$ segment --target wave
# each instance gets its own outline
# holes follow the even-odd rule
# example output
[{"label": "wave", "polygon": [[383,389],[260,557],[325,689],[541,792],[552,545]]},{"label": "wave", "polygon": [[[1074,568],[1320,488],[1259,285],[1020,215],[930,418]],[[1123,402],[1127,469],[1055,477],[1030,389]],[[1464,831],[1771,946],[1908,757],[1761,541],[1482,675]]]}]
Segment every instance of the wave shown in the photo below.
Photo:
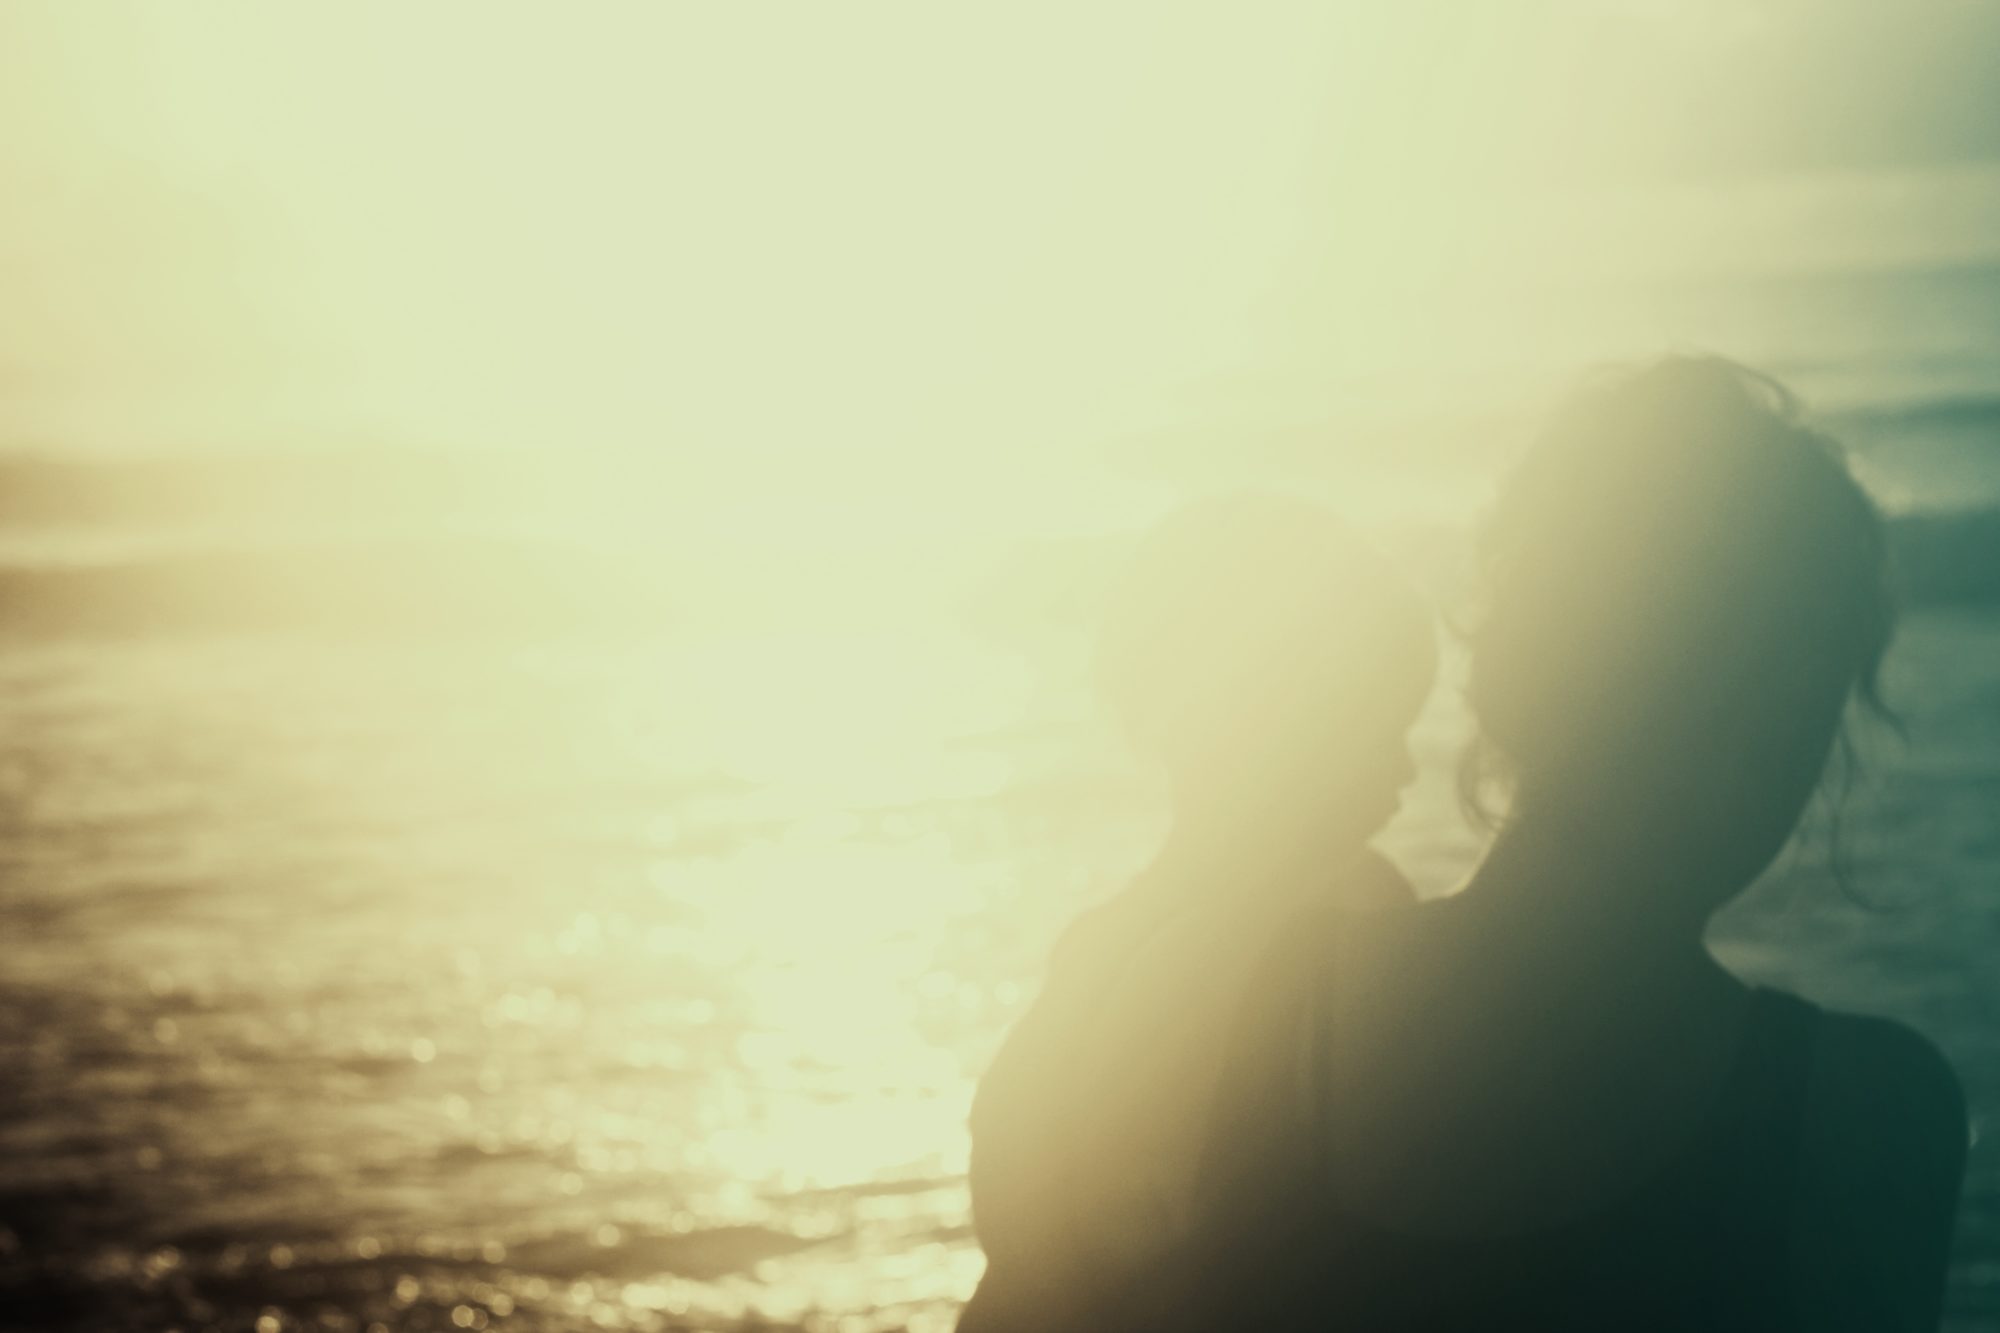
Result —
[{"label": "wave", "polygon": [[581,627],[653,629],[672,616],[666,573],[612,555],[504,542],[456,542],[188,552],[119,562],[0,565],[0,635],[110,636],[321,628],[337,631],[532,632]]},{"label": "wave", "polygon": [[1898,592],[1910,604],[1971,604],[2000,605],[2000,508],[1906,514],[1890,521],[1891,546]]},{"label": "wave", "polygon": [[2000,394],[1962,393],[1876,403],[1852,407],[1829,414],[1829,422],[1839,432],[1857,434],[1873,446],[1891,445],[1940,431],[1985,430],[1995,431],[1996,445],[2000,447]]}]

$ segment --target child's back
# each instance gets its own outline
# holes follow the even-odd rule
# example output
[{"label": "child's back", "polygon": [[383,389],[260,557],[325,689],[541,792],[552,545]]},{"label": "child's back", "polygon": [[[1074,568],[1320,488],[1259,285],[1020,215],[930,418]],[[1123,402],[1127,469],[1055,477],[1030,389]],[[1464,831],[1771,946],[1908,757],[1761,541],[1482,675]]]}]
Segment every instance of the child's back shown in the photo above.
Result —
[{"label": "child's back", "polygon": [[1420,601],[1374,553],[1345,537],[1330,517],[1298,502],[1254,497],[1199,507],[1171,520],[1148,540],[1113,603],[1100,656],[1101,682],[1137,747],[1166,766],[1174,794],[1174,830],[1158,861],[1129,889],[1081,917],[1059,944],[1041,998],[1012,1034],[981,1085],[973,1116],[972,1202],[989,1269],[961,1329],[1057,1331],[1118,1321],[1105,1306],[1189,1233],[1205,1203],[1200,1169],[1218,1083],[1262,967],[1293,922],[1331,900],[1359,909],[1410,901],[1408,884],[1365,846],[1390,815],[1410,770],[1403,737],[1429,689],[1435,663],[1429,623]]}]

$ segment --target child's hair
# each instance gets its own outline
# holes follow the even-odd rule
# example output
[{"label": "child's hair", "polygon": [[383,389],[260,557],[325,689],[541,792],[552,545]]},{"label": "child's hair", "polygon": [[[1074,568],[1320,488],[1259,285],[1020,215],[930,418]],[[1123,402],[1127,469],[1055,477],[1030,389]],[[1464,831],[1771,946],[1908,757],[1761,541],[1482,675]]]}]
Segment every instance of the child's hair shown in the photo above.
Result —
[{"label": "child's hair", "polygon": [[1145,537],[1111,592],[1096,664],[1099,688],[1136,748],[1168,764],[1204,760],[1280,732],[1337,737],[1339,728],[1407,728],[1434,675],[1436,645],[1426,603],[1385,557],[1350,535],[1333,515],[1303,499],[1253,492],[1196,503],[1173,514]]}]

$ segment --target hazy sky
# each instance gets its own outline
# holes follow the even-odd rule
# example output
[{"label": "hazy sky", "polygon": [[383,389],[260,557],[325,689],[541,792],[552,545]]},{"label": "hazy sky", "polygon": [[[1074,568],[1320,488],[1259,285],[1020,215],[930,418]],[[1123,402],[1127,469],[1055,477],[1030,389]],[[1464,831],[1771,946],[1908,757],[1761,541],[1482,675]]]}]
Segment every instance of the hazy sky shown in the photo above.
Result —
[{"label": "hazy sky", "polygon": [[256,0],[0,0],[0,429],[17,445],[127,449],[315,446],[339,439],[662,450],[692,439],[756,453],[803,439],[960,435],[1060,417],[1078,432],[1144,422],[1173,378],[1255,359],[1328,292],[1379,328],[1400,289],[1476,277],[1491,267],[1499,214],[1543,183],[1759,178],[1938,168],[2000,155],[2000,4],[1975,0],[1570,0],[1199,3],[1014,0],[1007,4],[261,3]]}]

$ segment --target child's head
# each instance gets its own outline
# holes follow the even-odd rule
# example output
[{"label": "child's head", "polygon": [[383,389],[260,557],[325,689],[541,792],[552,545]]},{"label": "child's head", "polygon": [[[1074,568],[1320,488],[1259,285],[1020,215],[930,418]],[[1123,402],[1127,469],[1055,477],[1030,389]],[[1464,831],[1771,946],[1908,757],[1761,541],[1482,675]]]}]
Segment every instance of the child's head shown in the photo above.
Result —
[{"label": "child's head", "polygon": [[1422,598],[1382,556],[1348,534],[1334,517],[1309,503],[1281,496],[1247,495],[1199,503],[1176,513],[1144,538],[1122,578],[1114,584],[1098,655],[1098,679],[1107,701],[1137,749],[1166,766],[1173,781],[1178,818],[1222,816],[1255,827],[1247,832],[1358,841],[1375,833],[1394,811],[1398,793],[1412,774],[1405,736],[1434,681],[1437,651],[1430,618]]}]

